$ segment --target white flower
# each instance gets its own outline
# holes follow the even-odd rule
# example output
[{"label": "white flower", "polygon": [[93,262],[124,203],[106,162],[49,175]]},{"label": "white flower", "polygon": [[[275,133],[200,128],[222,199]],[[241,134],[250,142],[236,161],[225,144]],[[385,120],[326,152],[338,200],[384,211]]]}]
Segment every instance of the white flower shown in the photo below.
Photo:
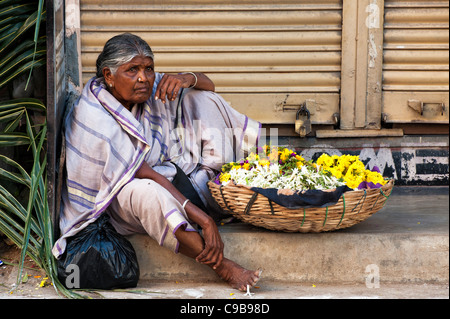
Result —
[{"label": "white flower", "polygon": [[[317,189],[321,190],[330,189],[345,185],[345,183],[340,181],[335,176],[327,176],[323,171],[314,169],[313,167],[305,165],[301,167],[301,169],[294,168],[291,172],[280,173],[281,168],[280,168],[279,164],[273,164],[268,167],[257,164],[254,168],[249,170],[241,169],[232,169],[229,173],[231,177],[230,181],[232,180],[237,184],[247,185],[251,187],[270,188],[298,190]],[[224,186],[229,182],[223,182]]]}]

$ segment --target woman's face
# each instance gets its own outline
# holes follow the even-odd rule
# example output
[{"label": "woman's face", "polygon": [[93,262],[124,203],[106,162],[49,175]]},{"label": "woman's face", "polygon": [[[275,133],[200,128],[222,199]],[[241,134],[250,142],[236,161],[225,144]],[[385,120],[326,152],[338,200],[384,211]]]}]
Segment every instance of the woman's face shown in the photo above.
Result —
[{"label": "woman's face", "polygon": [[154,64],[153,60],[151,58],[143,56],[135,56],[131,61],[120,66],[114,75],[109,68],[104,68],[103,73],[107,85],[110,91],[117,100],[122,103],[122,105],[129,109],[136,103],[142,103],[149,99],[152,93],[153,84],[155,79]]}]

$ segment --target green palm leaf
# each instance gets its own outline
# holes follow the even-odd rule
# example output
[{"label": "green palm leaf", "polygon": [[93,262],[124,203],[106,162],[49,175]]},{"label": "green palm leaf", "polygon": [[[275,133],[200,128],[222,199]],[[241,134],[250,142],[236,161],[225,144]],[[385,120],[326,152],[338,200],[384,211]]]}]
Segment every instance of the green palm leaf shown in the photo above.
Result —
[{"label": "green palm leaf", "polygon": [[[41,167],[40,158],[40,152],[42,148],[45,137],[46,126],[44,127],[44,131],[41,135],[39,145],[36,145],[34,139],[34,133],[28,114],[26,114],[26,126],[27,132],[30,138],[30,142],[32,149],[34,159],[33,166],[30,176],[31,176],[31,182],[28,202],[24,227],[23,236],[22,248],[21,255],[19,262],[19,266],[18,283],[22,276],[23,265],[29,244],[30,240],[30,232],[32,225],[33,221],[33,217],[32,210],[34,206],[37,195],[37,189],[39,181],[44,171],[45,165],[46,160]],[[43,265],[42,264],[41,267],[48,268]],[[50,233],[45,235],[51,235]]]},{"label": "green palm leaf", "polygon": [[[14,44],[16,40],[20,39],[20,36],[24,34],[31,27],[36,24],[38,17],[38,13],[37,11],[32,14],[22,23],[21,22],[14,25],[8,33],[9,34],[2,33],[2,36],[0,36],[0,54],[6,50],[6,49]],[[42,12],[39,17],[40,19],[45,12]]]},{"label": "green palm leaf", "polygon": [[41,38],[38,42],[39,46],[35,52],[34,44],[35,45],[34,41],[27,41],[22,43],[18,46],[0,61],[0,78],[4,78],[8,74],[12,74],[14,69],[18,67],[27,62],[32,61],[34,56],[40,58],[46,56],[45,38]]},{"label": "green palm leaf", "polygon": [[28,110],[32,110],[44,112],[46,111],[46,107],[43,103],[43,102],[37,99],[31,98],[20,98],[22,99],[18,99],[5,101],[0,102],[0,112],[16,108],[23,107],[25,106]]},{"label": "green palm leaf", "polygon": [[[17,283],[21,281],[24,260],[27,255],[43,268],[52,281],[56,291],[69,298],[79,298],[83,296],[68,290],[59,282],[57,275],[57,263],[52,254],[52,248],[54,243],[53,232],[53,226],[47,199],[46,158],[46,139],[47,123],[36,125],[32,122],[29,112],[46,113],[46,107],[40,100],[27,98],[0,102],[0,148],[27,145],[32,161],[32,168],[28,171],[17,161],[4,155],[0,155],[0,161],[6,164],[8,168],[0,168],[0,181],[5,181],[9,184],[0,184],[0,231],[10,238],[21,250]],[[33,68],[45,64],[46,46],[45,37],[39,37],[41,22],[45,17],[44,0],[0,0],[0,72],[0,88],[5,86],[24,72],[30,71],[29,81]],[[6,187],[11,184],[19,186],[26,190],[27,198],[16,198]]]},{"label": "green palm leaf", "polygon": [[[4,55],[4,56],[0,62],[0,68],[2,68],[13,59],[17,57],[17,55],[21,53],[26,50],[33,48],[35,42],[30,39],[27,39],[22,42],[17,46],[16,46],[14,50]],[[42,45],[45,45],[45,38],[40,39]]]},{"label": "green palm leaf", "polygon": [[24,184],[24,185],[29,187],[29,186],[31,182],[29,174],[26,171],[21,165],[12,159],[11,159],[6,156],[0,154],[0,160],[2,161],[9,166],[17,170],[20,174],[15,174],[21,177],[17,177],[20,179],[19,183]]},{"label": "green palm leaf", "polygon": [[15,132],[8,132],[4,133],[0,133],[0,147],[16,146],[29,145],[30,139],[25,133]]},{"label": "green palm leaf", "polygon": [[4,86],[9,82],[22,73],[28,70],[32,70],[34,67],[38,67],[46,64],[46,60],[47,59],[43,58],[35,61],[31,61],[27,62],[19,67],[20,68],[15,69],[15,71],[0,82],[0,88]]}]

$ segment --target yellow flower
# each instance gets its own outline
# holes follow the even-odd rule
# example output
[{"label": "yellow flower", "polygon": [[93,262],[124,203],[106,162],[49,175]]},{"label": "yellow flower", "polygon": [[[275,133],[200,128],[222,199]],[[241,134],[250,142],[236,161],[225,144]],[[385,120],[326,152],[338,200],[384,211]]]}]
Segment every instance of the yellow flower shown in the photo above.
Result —
[{"label": "yellow flower", "polygon": [[266,159],[261,159],[260,161],[259,159],[259,164],[262,166],[268,167],[270,165],[270,161]]},{"label": "yellow flower", "polygon": [[280,155],[280,159],[284,162],[288,160],[293,152],[293,151],[286,148],[284,149],[283,150]]},{"label": "yellow flower", "polygon": [[344,171],[345,173],[349,165],[347,165],[343,163],[338,163],[337,167],[336,165],[336,170],[340,171],[343,175],[344,173]]},{"label": "yellow flower", "polygon": [[234,163],[232,167],[232,169],[240,169],[241,167],[242,166],[238,163]]},{"label": "yellow flower", "polygon": [[337,178],[342,178],[342,173],[337,167],[333,167],[328,169],[327,170],[331,172],[331,174]]},{"label": "yellow flower", "polygon": [[328,157],[328,154],[323,153],[317,160],[316,163],[319,165],[323,165],[325,161],[325,158]]},{"label": "yellow flower", "polygon": [[249,170],[251,166],[250,165],[249,163],[245,163],[242,167],[243,169],[248,170]]},{"label": "yellow flower", "polygon": [[40,284],[39,283],[39,287],[41,287],[41,288],[46,286],[48,283],[46,282],[48,278],[49,277],[44,277]]},{"label": "yellow flower", "polygon": [[296,166],[298,169],[302,169],[300,168],[304,166],[303,162],[299,161],[297,163],[296,161]]},{"label": "yellow flower", "polygon": [[347,166],[350,166],[350,162],[347,157],[342,156],[338,159],[337,164],[337,166],[340,167],[341,170],[343,170],[349,167]]},{"label": "yellow flower", "polygon": [[363,177],[361,176],[357,176],[355,177],[349,178],[345,178],[345,183],[346,181],[347,186],[353,189],[357,188],[360,184],[362,181],[363,183]]},{"label": "yellow flower", "polygon": [[361,182],[363,182],[365,178],[365,169],[364,164],[360,161],[358,160],[354,162],[349,166],[347,171],[344,176],[344,179],[348,187],[353,188],[357,188]]},{"label": "yellow flower", "polygon": [[364,177],[365,168],[364,164],[360,161],[356,161],[350,165],[346,174],[346,176],[349,175],[359,176],[363,175]]},{"label": "yellow flower", "polygon": [[366,170],[365,173],[367,182],[371,182],[376,185],[376,184],[380,183],[381,185],[385,185],[386,183],[386,182],[381,174],[377,172],[373,172],[369,170]]},{"label": "yellow flower", "polygon": [[219,181],[223,183],[224,182],[228,182],[230,180],[231,176],[229,173],[222,173],[219,178]]},{"label": "yellow flower", "polygon": [[325,153],[324,153],[317,159],[316,163],[324,168],[324,169],[327,168],[331,167],[334,163],[332,157]]}]

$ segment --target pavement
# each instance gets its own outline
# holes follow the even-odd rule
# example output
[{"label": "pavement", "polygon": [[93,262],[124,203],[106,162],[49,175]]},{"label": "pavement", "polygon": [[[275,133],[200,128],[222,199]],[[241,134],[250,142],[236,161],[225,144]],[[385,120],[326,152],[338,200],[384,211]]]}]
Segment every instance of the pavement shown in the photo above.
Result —
[{"label": "pavement", "polygon": [[[191,300],[190,305],[215,300],[223,303],[231,300],[254,303],[272,300],[331,299],[449,299],[449,187],[429,187],[396,187],[384,208],[365,221],[344,230],[315,234],[275,232],[240,223],[221,226],[220,230],[225,246],[225,255],[250,269],[263,268],[262,278],[256,286],[246,293],[235,290],[219,280],[209,268],[181,255],[176,255],[160,247],[146,236],[136,235],[129,238],[137,251],[141,274],[141,279],[137,287],[133,289],[111,291],[80,292],[87,297],[97,299],[114,299]],[[34,269],[29,269],[29,280],[11,291],[17,273],[14,265],[2,265],[0,269],[0,299],[61,299],[48,280],[42,284],[45,275]],[[183,311],[182,304],[178,304],[176,311]]]}]

